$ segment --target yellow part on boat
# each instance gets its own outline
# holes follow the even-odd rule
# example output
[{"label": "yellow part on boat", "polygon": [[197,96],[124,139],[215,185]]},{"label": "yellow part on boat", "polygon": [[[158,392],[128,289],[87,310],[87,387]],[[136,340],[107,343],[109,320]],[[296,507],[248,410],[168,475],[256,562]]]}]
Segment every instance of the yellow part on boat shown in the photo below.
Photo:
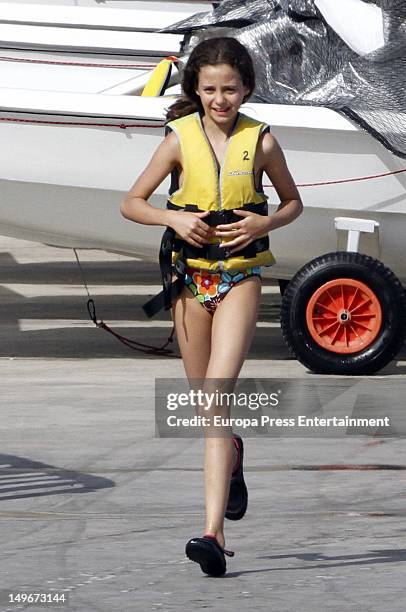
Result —
[{"label": "yellow part on boat", "polygon": [[173,59],[168,59],[166,58],[159,62],[152,72],[150,77],[142,92],[141,96],[157,97],[163,94],[168,84],[173,68]]}]

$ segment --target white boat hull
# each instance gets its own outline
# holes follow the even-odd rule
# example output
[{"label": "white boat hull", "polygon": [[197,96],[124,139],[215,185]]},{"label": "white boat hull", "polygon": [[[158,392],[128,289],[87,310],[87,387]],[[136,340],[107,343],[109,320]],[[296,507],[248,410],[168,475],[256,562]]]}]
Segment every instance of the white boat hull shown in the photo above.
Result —
[{"label": "white boat hull", "polygon": [[[1,113],[1,118],[11,120],[0,122],[1,141],[8,144],[0,152],[0,185],[2,197],[0,217],[0,233],[66,247],[99,248],[156,259],[162,228],[140,226],[122,218],[118,209],[123,197],[142,170],[163,137],[162,119],[164,108],[171,100],[101,96],[92,105],[93,96],[64,95],[64,111],[35,114],[32,109],[44,93],[30,92],[30,109]],[[315,186],[300,188],[306,211],[295,223],[272,234],[270,239],[278,264],[268,271],[274,277],[289,278],[310,259],[338,248],[334,219],[339,216],[373,219],[380,223],[376,237],[362,237],[360,249],[379,258],[401,278],[406,280],[406,263],[402,255],[406,225],[406,172],[379,178],[325,185],[320,183],[372,176],[401,170],[406,163],[392,155],[370,136],[331,110],[247,104],[243,111],[270,123],[286,154],[291,171],[297,183],[319,183]],[[169,183],[166,179],[151,199],[154,205],[164,207]],[[277,198],[273,188],[266,187],[270,203],[276,205]],[[119,124],[142,125],[150,126],[120,129]],[[82,112],[66,112],[66,108],[79,108],[82,104]],[[53,95],[48,94],[48,107],[52,109]],[[91,125],[63,125],[64,122],[83,124]],[[25,118],[27,123],[14,122]],[[8,91],[10,99],[16,94]]]},{"label": "white boat hull", "polygon": [[[134,83],[144,71],[143,64],[171,52],[178,54],[182,38],[153,31],[192,13],[211,9],[210,3],[108,1],[101,4],[95,0],[59,0],[42,5],[37,0],[20,2],[0,2],[1,85],[0,90],[0,139],[8,145],[0,148],[0,233],[67,247],[102,248],[156,259],[162,228],[140,226],[124,220],[119,213],[119,204],[163,137],[163,119],[171,98],[146,98],[124,95],[134,90]],[[339,215],[379,221],[379,230],[372,236],[362,235],[359,249],[383,260],[401,279],[406,279],[406,265],[403,248],[406,225],[406,172],[356,181],[349,180],[396,172],[406,167],[406,162],[392,155],[372,137],[335,112],[320,108],[249,104],[243,107],[244,112],[269,123],[285,152],[291,172],[298,184],[315,184],[300,188],[306,211],[295,223],[272,234],[271,240],[277,263],[268,274],[288,279],[306,262],[323,253],[343,247],[343,236],[337,236],[333,220]],[[154,205],[164,207],[169,183],[166,179],[151,199]],[[272,205],[279,204],[271,186],[264,188]],[[180,90],[175,87],[168,92],[175,94]]]}]

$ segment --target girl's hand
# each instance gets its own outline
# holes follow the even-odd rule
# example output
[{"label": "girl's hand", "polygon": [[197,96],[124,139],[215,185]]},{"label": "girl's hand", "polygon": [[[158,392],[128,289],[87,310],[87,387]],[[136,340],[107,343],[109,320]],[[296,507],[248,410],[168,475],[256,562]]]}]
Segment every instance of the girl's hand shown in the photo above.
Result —
[{"label": "girl's hand", "polygon": [[237,209],[232,211],[237,215],[242,217],[242,220],[234,223],[219,225],[216,227],[215,236],[220,237],[224,239],[220,245],[222,247],[226,246],[231,248],[231,253],[235,252],[249,245],[252,241],[268,232],[270,228],[270,218],[267,216],[259,215],[252,212]]},{"label": "girl's hand", "polygon": [[209,210],[201,213],[195,213],[183,211],[172,211],[173,215],[171,216],[169,225],[180,237],[193,246],[199,247],[210,242],[210,239],[213,235],[213,229],[202,220],[209,215]]}]

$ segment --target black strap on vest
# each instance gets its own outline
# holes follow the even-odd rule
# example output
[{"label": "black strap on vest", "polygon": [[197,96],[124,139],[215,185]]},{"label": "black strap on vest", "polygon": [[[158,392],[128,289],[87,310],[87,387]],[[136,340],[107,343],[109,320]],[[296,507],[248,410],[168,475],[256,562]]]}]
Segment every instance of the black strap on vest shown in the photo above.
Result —
[{"label": "black strap on vest", "polygon": [[[234,257],[253,258],[259,253],[269,249],[269,236],[257,239],[239,251],[231,254],[229,248],[216,245],[203,245],[203,247],[196,247],[177,237],[175,231],[171,228],[167,227],[163,235],[160,247],[159,258],[163,290],[142,306],[146,316],[150,318],[162,309],[167,310],[171,308],[172,303],[180,294],[184,285],[184,280],[186,272],[186,259],[198,259],[202,258],[215,261],[222,261]],[[231,210],[212,211],[203,221],[208,225],[212,227],[222,224],[227,224],[240,221],[240,217]],[[267,202],[259,204],[246,204],[240,209],[266,216],[268,212]],[[190,212],[205,212],[194,205],[188,205],[180,207],[168,202],[167,209]],[[178,254],[174,269],[172,267],[172,250]],[[174,272],[178,278],[172,282]]]},{"label": "black strap on vest", "polygon": [[[209,215],[203,219],[206,224],[212,227],[222,224],[227,224],[240,221],[242,218],[234,213],[233,210],[223,210],[212,210]],[[239,210],[241,210],[255,213],[260,215],[267,216],[268,212],[268,207],[267,200],[259,204],[249,203],[239,207]],[[206,211],[197,207],[199,206],[192,204],[188,204],[184,206],[178,206],[168,201],[167,204],[167,209],[181,212],[183,211],[188,212],[201,213]]]},{"label": "black strap on vest", "polygon": [[[186,259],[202,259],[200,258],[216,261],[216,260],[221,261],[226,260],[231,257],[236,257],[253,258],[259,253],[269,249],[269,238],[267,237],[257,239],[239,251],[231,253],[229,248],[216,245],[204,245],[201,247],[196,247],[186,243],[182,250]],[[176,247],[178,241],[175,239],[173,251],[177,251]]]},{"label": "black strap on vest", "polygon": [[159,261],[162,280],[163,290],[158,294],[146,303],[142,307],[147,317],[151,318],[153,316],[162,309],[169,310],[173,302],[181,293],[184,283],[184,279],[186,271],[186,263],[184,257],[180,254],[176,263],[174,272],[178,278],[173,282],[172,257],[173,246],[175,239],[175,232],[172,228],[167,227],[162,237],[159,254]]}]

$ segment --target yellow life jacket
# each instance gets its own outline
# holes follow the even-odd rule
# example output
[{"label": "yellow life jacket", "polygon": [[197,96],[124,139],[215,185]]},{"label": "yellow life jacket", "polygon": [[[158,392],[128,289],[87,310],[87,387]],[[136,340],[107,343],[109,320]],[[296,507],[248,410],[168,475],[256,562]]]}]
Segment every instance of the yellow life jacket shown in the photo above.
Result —
[{"label": "yellow life jacket", "polygon": [[[259,136],[269,126],[239,113],[230,136],[221,166],[219,167],[215,154],[204,130],[200,114],[197,112],[169,122],[166,126],[176,133],[181,150],[183,177],[183,183],[179,188],[176,170],[172,176],[172,183],[167,205],[170,209],[195,212],[212,211],[210,216],[203,221],[212,226],[242,220],[232,212],[233,209],[243,209],[267,216],[267,196],[262,192],[255,189],[254,162]],[[178,236],[175,237],[172,254],[172,262],[174,264],[183,249],[187,266],[214,271],[220,269],[244,269],[250,267],[271,265],[276,261],[269,249],[269,239],[266,233],[242,250],[230,256],[224,247],[219,248],[220,241],[217,237],[209,247],[201,249],[188,244]]]}]

